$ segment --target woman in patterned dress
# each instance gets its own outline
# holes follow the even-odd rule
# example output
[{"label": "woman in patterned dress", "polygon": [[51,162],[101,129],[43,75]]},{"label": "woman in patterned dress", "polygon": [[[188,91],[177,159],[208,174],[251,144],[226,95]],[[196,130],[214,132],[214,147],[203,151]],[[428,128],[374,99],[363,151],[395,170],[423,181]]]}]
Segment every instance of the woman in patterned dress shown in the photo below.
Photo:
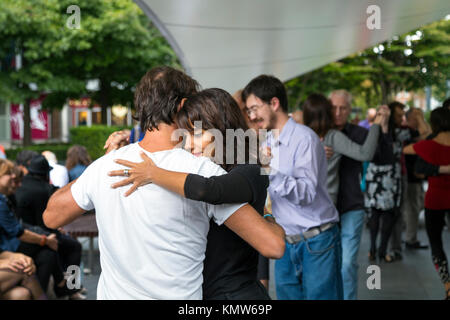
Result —
[{"label": "woman in patterned dress", "polygon": [[[369,260],[374,261],[378,252],[378,256],[381,260],[389,263],[394,261],[394,257],[387,253],[387,246],[397,215],[400,206],[401,194],[401,160],[403,143],[411,139],[410,130],[401,127],[405,107],[402,103],[394,101],[388,105],[391,112],[387,130],[383,130],[376,153],[368,167],[366,175],[366,183],[367,187],[365,197],[365,206],[370,209],[369,225],[371,236],[371,248],[369,254]],[[380,227],[380,220],[382,220],[381,235],[381,240],[377,251],[377,238]]]}]

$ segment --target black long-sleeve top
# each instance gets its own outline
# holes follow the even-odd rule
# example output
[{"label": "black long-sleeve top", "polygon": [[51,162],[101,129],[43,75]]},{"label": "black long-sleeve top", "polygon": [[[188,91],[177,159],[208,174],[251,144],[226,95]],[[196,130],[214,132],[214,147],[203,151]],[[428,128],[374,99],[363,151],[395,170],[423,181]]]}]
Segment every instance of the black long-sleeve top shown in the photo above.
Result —
[{"label": "black long-sleeve top", "polygon": [[417,156],[417,159],[414,165],[414,172],[418,174],[422,174],[426,177],[432,176],[436,176],[440,174],[439,171],[439,166],[431,164],[427,162],[422,158],[419,156]]},{"label": "black long-sleeve top", "polygon": [[[211,221],[208,236],[204,264],[203,298],[208,299],[237,290],[241,287],[256,280],[258,253],[246,242],[236,234],[225,226],[219,226]],[[190,199],[215,204],[248,202],[263,216],[269,181],[267,176],[261,174],[261,167],[257,165],[245,164],[238,165],[227,174],[208,178],[193,174],[188,174],[184,187],[185,196]]]},{"label": "black long-sleeve top", "polygon": [[392,136],[388,133],[382,133],[380,136],[378,146],[374,156],[371,162],[377,165],[386,165],[393,164],[397,161],[396,160],[393,150],[393,144],[394,142]]},{"label": "black long-sleeve top", "polygon": [[[414,172],[418,174],[422,174],[426,177],[431,176],[436,176],[440,174],[439,171],[439,166],[431,164],[425,161],[424,159],[417,155],[417,159],[414,166]],[[432,139],[437,135],[433,134],[430,134],[426,139],[428,140]]]}]

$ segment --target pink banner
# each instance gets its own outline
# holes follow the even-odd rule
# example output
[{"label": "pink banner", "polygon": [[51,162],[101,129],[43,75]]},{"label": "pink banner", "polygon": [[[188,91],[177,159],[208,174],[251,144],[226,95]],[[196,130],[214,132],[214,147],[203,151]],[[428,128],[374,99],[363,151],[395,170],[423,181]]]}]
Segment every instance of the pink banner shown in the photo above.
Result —
[{"label": "pink banner", "polygon": [[[32,140],[45,140],[49,138],[49,132],[48,115],[46,111],[42,111],[41,103],[45,97],[42,96],[38,99],[32,100],[30,104],[31,134]],[[24,126],[23,117],[23,105],[11,104],[11,117],[10,121],[11,125],[11,140],[21,140],[23,137],[23,130]]]}]

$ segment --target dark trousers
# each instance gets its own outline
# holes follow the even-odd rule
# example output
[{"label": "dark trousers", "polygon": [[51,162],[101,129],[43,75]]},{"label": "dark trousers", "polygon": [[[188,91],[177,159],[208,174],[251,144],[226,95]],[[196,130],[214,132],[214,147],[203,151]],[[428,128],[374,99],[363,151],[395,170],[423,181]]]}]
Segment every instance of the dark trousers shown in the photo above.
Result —
[{"label": "dark trousers", "polygon": [[36,266],[36,275],[43,290],[46,292],[48,287],[49,279],[52,274],[54,278],[55,284],[59,283],[64,279],[63,270],[57,252],[52,250],[46,246],[43,247],[38,245],[21,242],[17,251],[26,255],[33,258],[34,262]]},{"label": "dark trousers", "polygon": [[247,285],[235,291],[226,293],[211,297],[206,298],[206,300],[271,300],[270,296],[265,288],[260,282],[259,280],[255,280]]},{"label": "dark trousers", "polygon": [[371,252],[375,254],[376,250],[377,237],[379,232],[380,226],[380,220],[382,220],[381,233],[381,239],[380,244],[378,249],[378,256],[383,257],[386,255],[389,238],[390,237],[398,215],[396,215],[394,210],[384,211],[372,208],[371,211],[369,221],[369,225],[371,237]]},{"label": "dark trousers", "polygon": [[67,235],[62,234],[58,232],[58,253],[60,257],[63,269],[66,270],[69,266],[73,265],[80,266],[81,260],[82,251],[82,247],[80,243],[75,239]]},{"label": "dark trousers", "polygon": [[447,258],[443,248],[442,236],[442,232],[445,225],[445,215],[450,212],[450,210],[431,210],[425,208],[425,221],[426,229],[430,244],[431,248],[432,259],[438,273],[443,283],[450,282],[450,279]]}]

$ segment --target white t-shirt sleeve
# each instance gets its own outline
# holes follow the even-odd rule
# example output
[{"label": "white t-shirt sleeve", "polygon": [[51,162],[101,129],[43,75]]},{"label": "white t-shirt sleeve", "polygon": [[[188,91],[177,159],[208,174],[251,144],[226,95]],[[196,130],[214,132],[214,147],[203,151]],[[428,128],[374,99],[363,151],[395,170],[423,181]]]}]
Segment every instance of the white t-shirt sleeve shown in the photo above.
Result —
[{"label": "white t-shirt sleeve", "polygon": [[[227,219],[241,207],[248,203],[243,203],[239,204],[227,204],[215,205],[207,204],[208,216],[213,219],[216,224],[220,225],[224,223]],[[224,169],[219,166],[208,159],[208,160],[204,161],[201,166],[198,174],[205,177],[218,176],[228,173]]]},{"label": "white t-shirt sleeve", "polygon": [[234,213],[240,208],[246,204],[247,203],[243,203],[241,204],[230,204],[212,205],[208,204],[208,216],[213,219],[216,224],[220,226],[221,225]]},{"label": "white t-shirt sleeve", "polygon": [[95,173],[96,161],[87,167],[80,177],[76,181],[71,187],[71,192],[74,199],[78,206],[84,210],[88,211],[94,209],[94,205],[92,200],[93,198],[93,184],[95,184],[95,179],[94,178]]}]

